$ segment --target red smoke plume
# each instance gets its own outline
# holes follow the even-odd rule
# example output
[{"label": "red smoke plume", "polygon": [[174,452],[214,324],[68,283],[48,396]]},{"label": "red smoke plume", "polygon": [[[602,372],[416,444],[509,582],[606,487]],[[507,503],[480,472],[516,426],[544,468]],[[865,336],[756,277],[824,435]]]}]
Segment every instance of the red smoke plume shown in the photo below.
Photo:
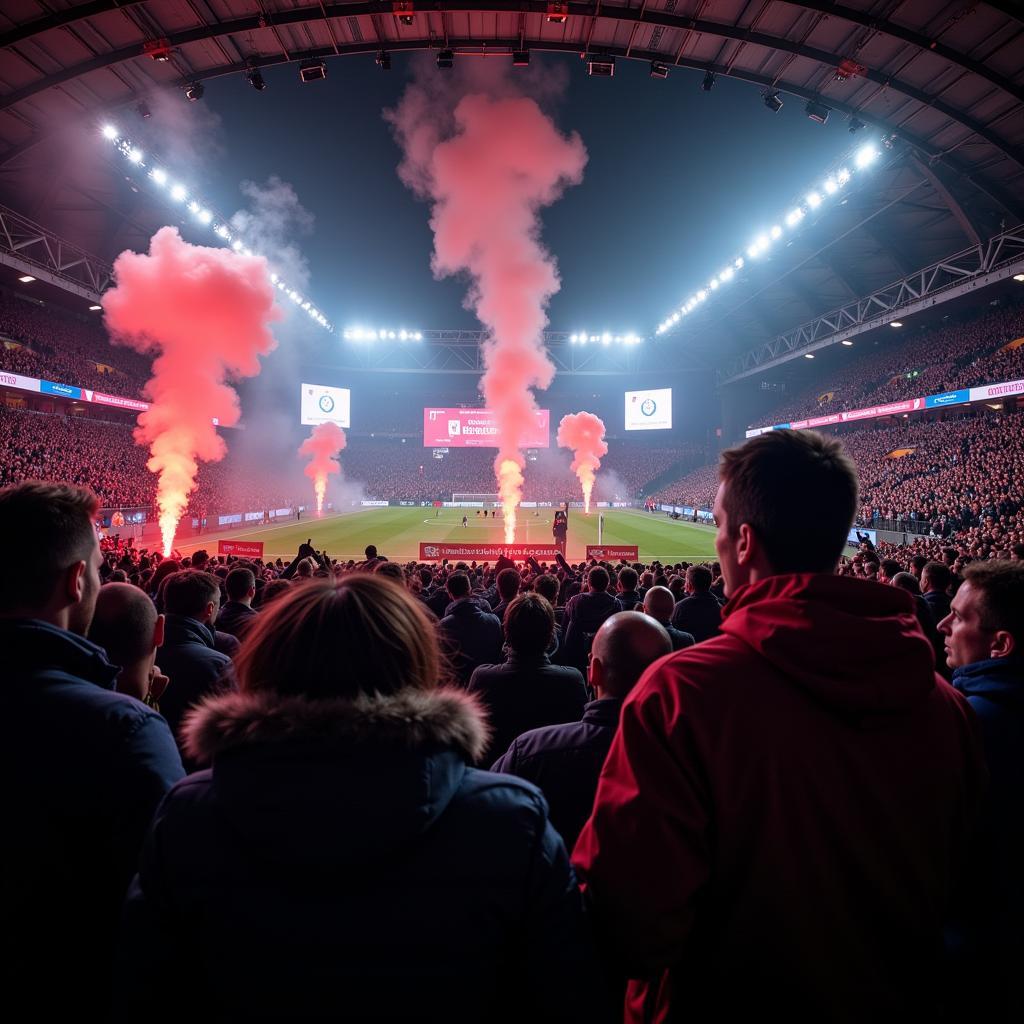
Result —
[{"label": "red smoke plume", "polygon": [[[560,286],[555,261],[539,242],[539,209],[556,201],[567,185],[580,183],[587,156],[578,134],[563,137],[533,99],[476,92],[462,97],[450,114],[432,109],[429,95],[422,86],[409,87],[397,110],[387,113],[405,154],[400,174],[408,185],[433,200],[431,224],[436,239],[432,267],[437,278],[468,270],[474,279],[466,301],[491,334],[483,349],[485,372],[480,385],[486,405],[495,412],[499,435],[494,467],[503,506],[506,543],[515,539],[516,509],[521,498],[524,462],[519,443],[532,423],[537,407],[531,388],[548,388],[555,370],[543,346],[542,333],[547,321],[545,306]],[[509,90],[497,82],[497,92]]]},{"label": "red smoke plume", "polygon": [[588,412],[582,411],[578,413],[565,415],[560,422],[557,434],[557,442],[559,446],[573,449],[575,457],[570,467],[576,474],[582,486],[586,514],[590,511],[591,498],[596,472],[600,466],[600,460],[608,451],[608,446],[604,439],[605,425],[599,417]]},{"label": "red smoke plume", "polygon": [[346,447],[346,434],[336,423],[326,422],[313,427],[310,437],[304,440],[297,453],[311,457],[310,461],[304,470],[305,474],[313,480],[317,503],[317,513],[322,513],[328,475],[341,473],[341,464],[334,456]]},{"label": "red smoke plume", "polygon": [[268,354],[277,343],[267,326],[282,317],[264,258],[239,255],[227,249],[196,246],[183,241],[174,227],[163,227],[152,237],[148,255],[125,251],[114,261],[115,286],[102,297],[106,323],[113,339],[145,353],[154,352],[153,375],[144,389],[151,408],[139,415],[135,440],[150,447],[149,469],[158,475],[157,501],[165,555],[171,552],[176,528],[195,484],[199,460],[219,461],[227,450],[212,421],[228,427],[238,423],[240,412],[236,391],[225,383],[226,376],[255,376],[260,370],[259,356]]}]

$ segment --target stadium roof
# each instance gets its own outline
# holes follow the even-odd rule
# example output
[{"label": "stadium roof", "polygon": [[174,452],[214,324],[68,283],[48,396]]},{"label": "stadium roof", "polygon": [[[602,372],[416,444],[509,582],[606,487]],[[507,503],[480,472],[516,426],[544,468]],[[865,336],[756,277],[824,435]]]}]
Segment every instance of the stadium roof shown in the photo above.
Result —
[{"label": "stadium roof", "polygon": [[[1024,220],[1024,8],[1013,2],[907,0],[881,16],[873,0],[842,3],[721,0],[583,4],[522,0],[338,3],[292,0],[88,0],[76,3],[6,0],[0,13],[0,197],[19,211],[105,259],[126,246],[144,246],[153,227],[146,198],[103,162],[68,160],[67,133],[144,100],[155,91],[284,63],[420,49],[495,53],[528,50],[662,62],[669,67],[700,69],[747,82],[755,89],[822,103],[837,117],[860,121],[893,144],[875,173],[820,219],[803,227],[770,258],[747,270],[744,287],[719,296],[673,341],[683,351],[730,358],[828,310]],[[682,296],[666,296],[666,310]]]}]

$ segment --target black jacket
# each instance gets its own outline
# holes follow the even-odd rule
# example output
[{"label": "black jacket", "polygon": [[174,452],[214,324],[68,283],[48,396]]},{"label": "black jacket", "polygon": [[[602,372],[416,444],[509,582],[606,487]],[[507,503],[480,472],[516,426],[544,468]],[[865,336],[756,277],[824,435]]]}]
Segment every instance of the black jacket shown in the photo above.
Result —
[{"label": "black jacket", "polygon": [[592,810],[599,775],[619,721],[622,701],[615,698],[605,698],[587,703],[581,721],[535,729],[519,736],[493,766],[492,771],[513,774],[530,781],[540,788],[548,802],[551,821],[570,851]]},{"label": "black jacket", "polygon": [[582,714],[588,694],[583,675],[574,667],[553,665],[546,654],[539,657],[524,658],[512,653],[504,664],[483,664],[474,671],[468,687],[480,700],[487,714],[492,730],[492,736],[483,763],[488,764],[507,749],[514,739],[526,731],[553,724],[578,721]]},{"label": "black jacket", "polygon": [[527,782],[467,767],[482,751],[485,729],[472,699],[455,689],[320,701],[238,693],[209,698],[188,728],[190,751],[214,765],[176,785],[157,814],[126,909],[119,975],[123,1019],[151,1018],[156,1007],[164,1019],[263,1020],[438,1021],[570,1020],[592,1012],[587,945],[581,932],[580,899],[564,846],[549,824],[543,796]]},{"label": "black jacket", "polygon": [[216,621],[217,630],[231,635],[240,640],[244,638],[245,633],[252,625],[260,613],[242,602],[228,601],[221,608]]},{"label": "black jacket", "polygon": [[581,673],[585,673],[590,645],[593,636],[608,617],[622,610],[615,596],[605,591],[578,594],[569,600],[566,606],[564,625],[564,637],[560,657],[564,664],[576,667]]},{"label": "black jacket", "polygon": [[160,709],[177,739],[184,714],[206,695],[234,685],[230,658],[215,649],[213,632],[207,626],[192,618],[168,613],[166,619],[164,643],[158,650],[157,661],[163,673],[169,677],[169,683],[160,701]]},{"label": "black jacket", "polygon": [[501,622],[494,614],[483,610],[475,597],[471,596],[456,601],[449,605],[439,627],[442,646],[450,660],[458,682],[463,686],[467,685],[474,670],[480,664],[498,662],[501,658],[503,639]]},{"label": "black jacket", "polygon": [[4,926],[9,940],[3,960],[3,1000],[9,1011],[39,1020],[105,1019],[110,997],[111,966],[120,907],[137,862],[148,825],[161,798],[185,772],[165,720],[142,703],[111,688],[118,669],[108,662],[103,651],[86,639],[37,620],[0,620],[0,647],[3,651],[0,733],[5,794],[4,838],[0,863]]},{"label": "black jacket", "polygon": [[675,628],[692,635],[695,642],[699,643],[718,634],[721,622],[721,607],[711,592],[692,594],[677,603],[673,612],[671,623]]}]

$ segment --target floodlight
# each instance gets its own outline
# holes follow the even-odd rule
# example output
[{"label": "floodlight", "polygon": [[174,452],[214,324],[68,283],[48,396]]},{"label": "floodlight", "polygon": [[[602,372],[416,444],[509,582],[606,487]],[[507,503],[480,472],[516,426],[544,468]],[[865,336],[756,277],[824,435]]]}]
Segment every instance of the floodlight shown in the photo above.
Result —
[{"label": "floodlight", "polygon": [[763,251],[769,249],[771,240],[767,234],[763,233],[755,239],[755,244],[759,250]]},{"label": "floodlight", "polygon": [[802,208],[794,208],[785,218],[787,226],[792,227],[796,226],[804,216],[804,212]]},{"label": "floodlight", "polygon": [[743,268],[744,264],[744,261],[742,257],[738,257],[733,264],[734,269],[738,270]]},{"label": "floodlight", "polygon": [[592,342],[597,342],[599,339],[598,335],[594,334],[596,335],[590,335],[588,339]]},{"label": "floodlight", "polygon": [[812,210],[817,208],[821,203],[823,201],[821,195],[815,191],[811,191],[806,197],[807,204]]},{"label": "floodlight", "polygon": [[191,102],[195,102],[201,99],[204,95],[205,89],[202,83],[198,81],[194,81],[185,88],[185,97]]},{"label": "floodlight", "polygon": [[264,91],[266,87],[266,83],[259,69],[255,68],[251,68],[247,71],[245,76],[249,84],[257,91]]},{"label": "floodlight", "polygon": [[720,281],[728,281],[732,279],[734,272],[732,267],[728,267],[719,273],[719,277]]},{"label": "floodlight", "polygon": [[133,147],[128,151],[127,157],[131,163],[138,165],[143,161],[143,153],[137,148]]},{"label": "floodlight", "polygon": [[453,68],[454,62],[454,52],[450,49],[445,49],[438,52],[436,59],[436,64],[439,69],[448,70]]},{"label": "floodlight", "polygon": [[322,61],[306,61],[301,64],[299,69],[301,82],[306,83],[326,79],[326,64]]},{"label": "floodlight", "polygon": [[857,153],[855,159],[855,163],[858,169],[863,169],[870,165],[880,155],[874,144],[869,143],[861,148]]},{"label": "floodlight", "polygon": [[89,311],[100,311],[102,307],[97,304],[93,304],[88,307]]},{"label": "floodlight", "polygon": [[147,119],[151,117],[151,111],[147,104],[143,101],[140,101],[136,106],[136,110],[140,117]]},{"label": "floodlight", "polygon": [[102,127],[101,133],[105,139],[112,141],[116,139],[119,134],[117,129],[113,125],[107,124]]},{"label": "floodlight", "polygon": [[899,328],[903,326],[902,322],[897,320],[893,320],[895,321],[890,322],[890,326],[894,328]]},{"label": "floodlight", "polygon": [[852,347],[854,343],[853,344],[853,340],[845,339],[840,343],[846,347]]},{"label": "floodlight", "polygon": [[702,302],[706,299],[707,295],[707,289],[702,289],[697,292],[697,299]]},{"label": "floodlight", "polygon": [[770,230],[770,235],[772,240],[777,240],[782,234],[782,227],[778,225],[774,225]]},{"label": "floodlight", "polygon": [[568,3],[556,2],[548,2],[546,12],[546,19],[548,23],[557,24],[564,24],[568,17],[569,7]]},{"label": "floodlight", "polygon": [[[242,242],[238,239],[235,239],[232,243],[232,249],[237,252],[241,250],[242,246]],[[276,275],[271,274],[271,279],[273,283],[276,283],[277,281]]]},{"label": "floodlight", "polygon": [[815,357],[813,353],[805,353],[803,358],[810,359],[814,359]]},{"label": "floodlight", "polygon": [[669,72],[669,68],[667,64],[661,61],[655,60],[650,61],[650,77],[661,80],[667,79]]},{"label": "floodlight", "polygon": [[719,281],[717,277],[715,277],[709,282],[709,286],[711,290],[716,290],[719,285]]},{"label": "floodlight", "polygon": [[401,25],[408,27],[414,25],[414,3],[410,0],[393,0],[392,9],[394,15]]},{"label": "floodlight", "polygon": [[387,52],[383,50],[379,50],[375,58],[375,64],[382,70],[387,71],[391,70],[391,55]]},{"label": "floodlight", "polygon": [[588,76],[595,77],[613,77],[615,70],[615,56],[586,55]]},{"label": "floodlight", "polygon": [[220,224],[215,228],[215,232],[221,239],[230,240],[230,233],[226,225]]},{"label": "floodlight", "polygon": [[776,113],[780,111],[783,106],[783,102],[777,90],[767,90],[762,96],[764,104],[770,111]]},{"label": "floodlight", "polygon": [[512,53],[512,67],[528,67],[530,64],[530,54],[528,50],[514,50]]},{"label": "floodlight", "polygon": [[213,215],[212,212],[204,208],[198,213],[198,218],[202,224],[207,225],[211,223]]},{"label": "floodlight", "polygon": [[865,123],[855,116],[851,116],[848,129],[851,134],[854,134],[865,127]]},{"label": "floodlight", "polygon": [[844,186],[850,180],[851,174],[847,168],[843,167],[836,174],[836,180],[839,186]]},{"label": "floodlight", "polygon": [[831,109],[824,104],[816,100],[809,100],[805,108],[807,116],[818,123],[823,125],[827,122]]},{"label": "floodlight", "polygon": [[154,168],[151,173],[152,178],[156,184],[163,186],[167,181],[167,176],[166,172],[159,168]]},{"label": "floodlight", "polygon": [[414,339],[418,341],[422,340],[423,336],[421,332],[417,331],[416,333],[415,331]]},{"label": "floodlight", "polygon": [[709,92],[713,89],[716,79],[715,73],[709,70],[705,72],[701,85],[702,91]]},{"label": "floodlight", "polygon": [[173,200],[180,202],[186,198],[187,193],[185,187],[179,184],[176,184],[170,187],[170,195]]},{"label": "floodlight", "polygon": [[838,186],[834,178],[830,177],[825,180],[823,187],[826,193],[830,195],[835,194],[838,190]]},{"label": "floodlight", "polygon": [[19,282],[24,283],[31,283],[37,280],[35,277],[27,274],[18,277]]},{"label": "floodlight", "polygon": [[1017,274],[1013,276],[1013,280],[1020,283],[1024,283],[1024,273],[1020,273],[1022,274]]}]

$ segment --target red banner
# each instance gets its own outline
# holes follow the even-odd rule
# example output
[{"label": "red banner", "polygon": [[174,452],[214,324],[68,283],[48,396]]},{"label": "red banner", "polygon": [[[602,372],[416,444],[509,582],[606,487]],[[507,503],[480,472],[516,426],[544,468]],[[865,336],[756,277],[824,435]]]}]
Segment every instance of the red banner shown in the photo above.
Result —
[{"label": "red banner", "polygon": [[522,561],[529,557],[541,559],[553,560],[559,549],[555,544],[513,544],[509,545],[497,543],[421,543],[419,547],[419,561],[439,561],[444,559],[460,561],[470,560],[483,561],[494,561],[502,555],[514,560]]},{"label": "red banner", "polygon": [[586,545],[586,560],[594,559],[600,561],[625,560],[632,563],[638,561],[638,546],[610,545]]},{"label": "red banner", "polygon": [[[424,428],[423,443],[425,447],[497,447],[498,430],[494,414],[491,410],[478,408],[433,408],[424,408]],[[549,410],[542,409],[537,411],[533,427],[519,442],[518,448],[547,448],[550,444]]]},{"label": "red banner", "polygon": [[218,555],[233,555],[239,557],[262,558],[264,553],[264,542],[221,540],[218,544]]}]

